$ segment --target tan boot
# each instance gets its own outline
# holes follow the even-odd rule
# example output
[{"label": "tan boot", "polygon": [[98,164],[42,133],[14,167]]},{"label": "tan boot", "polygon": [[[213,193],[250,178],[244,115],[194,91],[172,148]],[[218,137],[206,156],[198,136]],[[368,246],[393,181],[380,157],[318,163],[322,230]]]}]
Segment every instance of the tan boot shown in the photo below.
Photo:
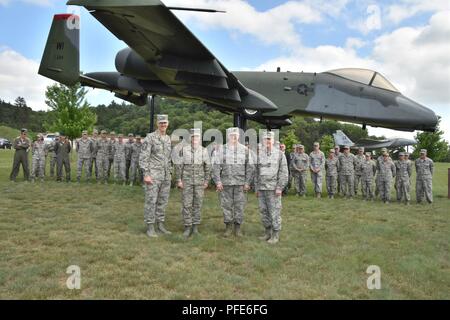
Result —
[{"label": "tan boot", "polygon": [[236,224],[238,223],[234,224],[234,233],[236,237],[242,237],[243,235],[242,233],[240,224]]},{"label": "tan boot", "polygon": [[279,242],[279,231],[273,231],[272,236],[267,242],[271,244],[275,244]]},{"label": "tan boot", "polygon": [[155,224],[148,224],[148,229],[146,233],[148,237],[153,238],[157,238],[158,236],[155,230],[154,225]]},{"label": "tan boot", "polygon": [[226,223],[226,228],[224,233],[223,236],[227,238],[231,236],[233,231],[232,228],[232,224],[230,223]]},{"label": "tan boot", "polygon": [[265,227],[265,232],[263,236],[259,237],[258,239],[262,241],[267,241],[271,238],[272,234],[272,228],[270,227],[266,228]]}]

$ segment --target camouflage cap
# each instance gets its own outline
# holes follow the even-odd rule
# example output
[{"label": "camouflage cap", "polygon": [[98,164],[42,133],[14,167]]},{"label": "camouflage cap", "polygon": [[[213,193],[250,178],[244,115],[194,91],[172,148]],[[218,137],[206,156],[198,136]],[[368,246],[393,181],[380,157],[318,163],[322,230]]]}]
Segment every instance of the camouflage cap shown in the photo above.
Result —
[{"label": "camouflage cap", "polygon": [[334,149],[330,149],[329,151],[330,155],[332,152],[334,155],[335,150]]},{"label": "camouflage cap", "polygon": [[227,135],[235,134],[239,135],[240,131],[239,133],[239,128],[237,127],[231,127],[233,128],[229,128],[225,131],[227,131]]},{"label": "camouflage cap", "polygon": [[337,145],[333,148],[336,149],[340,149],[340,147],[341,146]]},{"label": "camouflage cap", "polygon": [[137,139],[141,139],[141,136],[140,135],[136,135],[135,138]]},{"label": "camouflage cap", "polygon": [[101,130],[101,134],[107,134],[107,131],[105,130]]},{"label": "camouflage cap", "polygon": [[29,131],[25,128],[22,128],[21,131],[21,133],[26,133]]},{"label": "camouflage cap", "polygon": [[297,147],[301,149],[304,149],[304,145],[300,144],[298,144]]},{"label": "camouflage cap", "polygon": [[55,136],[55,137],[59,137],[60,135],[60,133],[56,133]]},{"label": "camouflage cap", "polygon": [[133,133],[129,133],[128,136],[129,137],[134,137]]},{"label": "camouflage cap", "polygon": [[191,129],[190,130],[190,135],[193,136],[201,136],[201,132],[200,128],[193,128]]},{"label": "camouflage cap", "polygon": [[319,142],[314,142],[313,146],[320,146]]},{"label": "camouflage cap", "polygon": [[87,130],[83,130],[82,133],[82,135],[85,135],[86,134],[87,136],[88,132]]},{"label": "camouflage cap", "polygon": [[366,152],[365,155],[366,156],[370,156],[373,155],[369,152]]},{"label": "camouflage cap", "polygon": [[405,153],[404,152],[400,152],[399,155],[400,156],[405,156]]},{"label": "camouflage cap", "polygon": [[125,136],[122,134],[118,134],[118,138],[123,138]]},{"label": "camouflage cap", "polygon": [[347,145],[346,145],[342,148],[345,149],[349,149],[351,148]]},{"label": "camouflage cap", "polygon": [[157,114],[157,122],[160,123],[164,122],[168,122],[168,115],[163,114],[159,114],[158,116]]},{"label": "camouflage cap", "polygon": [[97,129],[94,129],[93,132],[93,134],[98,134],[99,133]]},{"label": "camouflage cap", "polygon": [[363,148],[365,147],[360,147],[359,146],[358,151],[363,151],[363,153],[365,149]]},{"label": "camouflage cap", "polygon": [[381,150],[382,154],[383,152],[387,152],[387,148],[382,148]]},{"label": "camouflage cap", "polygon": [[38,132],[37,137],[41,138],[45,136],[41,133],[39,133]]},{"label": "camouflage cap", "polygon": [[111,131],[110,134],[111,135],[115,135],[116,134],[115,131]]},{"label": "camouflage cap", "polygon": [[262,138],[265,139],[269,139],[273,140],[275,136],[273,131],[264,131],[263,134]]},{"label": "camouflage cap", "polygon": [[426,154],[427,152],[427,150],[425,149],[421,149],[420,152],[420,154]]}]

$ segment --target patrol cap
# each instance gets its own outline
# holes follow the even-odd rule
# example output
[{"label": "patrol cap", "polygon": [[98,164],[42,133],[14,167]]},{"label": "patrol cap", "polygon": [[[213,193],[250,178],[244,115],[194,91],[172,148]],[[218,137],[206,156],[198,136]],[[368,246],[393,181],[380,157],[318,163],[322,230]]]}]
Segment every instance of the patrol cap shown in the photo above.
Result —
[{"label": "patrol cap", "polygon": [[118,137],[119,138],[123,138],[123,134],[119,134]]},{"label": "patrol cap", "polygon": [[304,146],[302,144],[298,144],[297,147],[301,149],[304,149]]},{"label": "patrol cap", "polygon": [[333,148],[336,149],[340,149],[340,147],[341,146],[337,145]]},{"label": "patrol cap", "polygon": [[193,136],[201,136],[201,132],[200,128],[191,128],[190,131],[190,135]]},{"label": "patrol cap", "polygon": [[399,155],[400,156],[405,156],[405,153],[404,152],[400,152]]},{"label": "patrol cap", "polygon": [[113,130],[112,132],[111,130],[110,135],[115,135],[116,134]]},{"label": "patrol cap", "polygon": [[136,135],[135,138],[137,139],[141,139],[141,136],[140,135]]},{"label": "patrol cap", "polygon": [[29,131],[25,128],[22,128],[21,131],[21,133],[26,133]]},{"label": "patrol cap", "polygon": [[335,151],[333,150],[335,149],[330,149],[329,152],[329,153],[333,153],[333,155]]},{"label": "patrol cap", "polygon": [[363,148],[365,147],[360,147],[359,146],[358,151],[363,151],[363,153],[365,149]]},{"label": "patrol cap", "polygon": [[44,136],[42,133],[38,133],[37,136],[38,137],[40,138]]},{"label": "patrol cap", "polygon": [[129,132],[128,137],[134,137],[134,136],[131,132],[130,134]]},{"label": "patrol cap", "polygon": [[240,131],[239,133],[239,128],[237,127],[231,127],[233,128],[228,128],[227,131],[227,135],[235,134],[239,135]]},{"label": "patrol cap", "polygon": [[93,132],[93,134],[98,134],[98,130],[96,129],[94,129]]},{"label": "patrol cap", "polygon": [[421,149],[420,152],[420,154],[426,154],[427,152],[427,150],[425,149]]},{"label": "patrol cap", "polygon": [[373,155],[369,152],[366,152],[365,155],[366,156],[370,156]]},{"label": "patrol cap", "polygon": [[107,134],[107,131],[105,130],[101,130],[101,134]]},{"label": "patrol cap", "polygon": [[313,146],[319,146],[320,145],[319,142],[314,142]]},{"label": "patrol cap", "polygon": [[86,134],[87,136],[88,132],[87,130],[83,130],[82,133],[82,135],[85,135]]},{"label": "patrol cap", "polygon": [[56,137],[60,137],[60,133],[56,133],[55,136]]},{"label": "patrol cap", "polygon": [[275,134],[274,136],[274,132],[272,131],[266,131],[264,132],[263,133],[263,139],[272,139],[273,141]]},{"label": "patrol cap", "polygon": [[347,145],[346,145],[342,148],[345,149],[349,149],[351,148]]},{"label": "patrol cap", "polygon": [[407,152],[405,152],[405,156],[408,156],[411,155]]},{"label": "patrol cap", "polygon": [[163,114],[159,114],[158,116],[157,114],[157,122],[160,123],[164,122],[168,122],[168,115]]},{"label": "patrol cap", "polygon": [[382,154],[383,152],[387,152],[387,148],[382,148],[381,150]]}]

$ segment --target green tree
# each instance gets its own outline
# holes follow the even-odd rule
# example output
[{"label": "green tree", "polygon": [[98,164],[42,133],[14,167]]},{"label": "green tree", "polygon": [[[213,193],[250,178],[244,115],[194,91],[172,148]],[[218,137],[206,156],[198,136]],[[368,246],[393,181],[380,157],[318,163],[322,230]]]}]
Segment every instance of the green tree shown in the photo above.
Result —
[{"label": "green tree", "polygon": [[49,122],[45,123],[46,130],[62,132],[72,140],[80,136],[83,130],[92,130],[94,125],[97,121],[97,117],[95,113],[91,111],[88,103],[85,99],[87,91],[78,84],[70,87],[60,84],[55,84],[46,88],[46,103],[51,109],[52,116]]},{"label": "green tree", "polygon": [[324,135],[320,141],[320,146],[321,150],[325,153],[326,156],[328,154],[329,150],[334,148],[334,138],[330,135]]},{"label": "green tree", "polygon": [[285,134],[284,138],[281,138],[281,142],[285,144],[286,146],[286,150],[291,151],[293,150],[293,145],[295,144],[299,144],[300,142],[295,134],[294,130],[290,130]]},{"label": "green tree", "polygon": [[440,128],[440,116],[439,118],[437,128],[435,132],[427,132],[417,133],[415,138],[417,142],[415,149],[413,153],[414,158],[418,158],[421,149],[427,149],[427,156],[437,162],[441,162],[446,160],[447,155],[449,148],[448,142],[443,139],[444,132]]}]

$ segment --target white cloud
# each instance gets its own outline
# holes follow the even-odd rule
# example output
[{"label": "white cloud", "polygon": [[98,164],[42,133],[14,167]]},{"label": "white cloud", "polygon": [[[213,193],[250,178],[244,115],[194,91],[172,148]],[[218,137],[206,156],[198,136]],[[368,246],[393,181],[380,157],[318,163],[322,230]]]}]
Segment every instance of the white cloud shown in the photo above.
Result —
[{"label": "white cloud", "polygon": [[52,81],[39,75],[38,75],[39,64],[35,61],[31,60],[12,50],[5,47],[0,47],[0,99],[7,101],[12,102],[19,96],[25,97],[27,105],[35,110],[46,110],[47,108],[45,101],[45,91],[47,86],[52,84]]},{"label": "white cloud", "polygon": [[434,0],[430,1],[416,0],[401,0],[399,4],[392,5],[388,7],[387,12],[387,19],[393,23],[398,24],[407,19],[421,13],[443,11],[450,10],[450,0]]},{"label": "white cloud", "polygon": [[197,8],[211,8],[219,10],[225,10],[226,14],[217,13],[215,14],[208,14],[174,11],[174,13],[185,21],[193,21],[203,28],[220,28],[232,32],[236,32],[253,36],[263,43],[268,45],[279,44],[287,46],[298,46],[301,42],[299,35],[295,29],[296,24],[312,24],[322,22],[325,15],[337,15],[346,4],[348,0],[340,0],[330,4],[326,1],[313,1],[309,0],[301,1],[289,1],[280,5],[263,12],[257,10],[247,2],[242,0],[191,0],[187,5],[185,0],[168,0],[163,2],[168,6],[192,7]]}]

